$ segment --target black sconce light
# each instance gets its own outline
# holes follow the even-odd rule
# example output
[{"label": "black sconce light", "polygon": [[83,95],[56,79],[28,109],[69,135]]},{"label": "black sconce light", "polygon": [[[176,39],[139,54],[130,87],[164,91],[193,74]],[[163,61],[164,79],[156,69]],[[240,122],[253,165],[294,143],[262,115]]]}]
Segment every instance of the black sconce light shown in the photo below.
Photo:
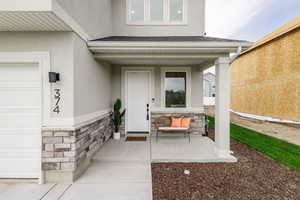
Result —
[{"label": "black sconce light", "polygon": [[57,83],[55,82],[60,81],[60,74],[55,72],[49,72],[49,82],[52,83]]}]

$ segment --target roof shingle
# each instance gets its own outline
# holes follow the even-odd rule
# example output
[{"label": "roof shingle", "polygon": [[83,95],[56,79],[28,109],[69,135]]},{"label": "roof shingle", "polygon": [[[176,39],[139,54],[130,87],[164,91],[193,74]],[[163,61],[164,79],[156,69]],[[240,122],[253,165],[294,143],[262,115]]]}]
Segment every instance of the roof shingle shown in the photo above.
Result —
[{"label": "roof shingle", "polygon": [[119,42],[249,42],[247,41],[242,40],[238,40],[219,38],[214,37],[198,36],[175,36],[155,37],[149,37],[131,36],[111,36],[109,37],[101,38],[91,41],[100,41]]}]

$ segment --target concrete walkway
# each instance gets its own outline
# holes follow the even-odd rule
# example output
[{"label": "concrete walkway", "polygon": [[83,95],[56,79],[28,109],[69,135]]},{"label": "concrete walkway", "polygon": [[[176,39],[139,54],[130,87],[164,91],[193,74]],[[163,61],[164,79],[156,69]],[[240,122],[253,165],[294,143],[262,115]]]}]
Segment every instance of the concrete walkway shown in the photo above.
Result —
[{"label": "concrete walkway", "polygon": [[191,136],[191,142],[186,138],[181,135],[167,136],[161,135],[157,142],[155,137],[148,138],[146,142],[125,142],[123,137],[121,141],[111,140],[93,157],[91,165],[81,178],[73,184],[48,184],[42,185],[34,184],[0,184],[0,200],[94,200],[152,200],[152,188],[151,161],[156,162],[230,162],[235,161],[235,157],[219,157],[214,152],[214,145],[213,141],[206,137],[195,135]]},{"label": "concrete walkway", "polygon": [[149,142],[126,142],[123,140],[119,141],[111,140],[95,156],[91,165],[85,174],[74,184],[68,189],[62,197],[61,200],[80,200],[84,199],[93,200],[142,200],[152,200],[152,183],[150,159]]},{"label": "concrete walkway", "polygon": [[42,185],[34,184],[0,184],[0,200],[84,200],[100,200],[152,200],[152,183],[150,157],[150,144],[149,140],[146,142],[125,142],[124,139],[120,141],[111,140],[96,154],[91,165],[84,175],[77,181],[73,184],[48,184]]}]

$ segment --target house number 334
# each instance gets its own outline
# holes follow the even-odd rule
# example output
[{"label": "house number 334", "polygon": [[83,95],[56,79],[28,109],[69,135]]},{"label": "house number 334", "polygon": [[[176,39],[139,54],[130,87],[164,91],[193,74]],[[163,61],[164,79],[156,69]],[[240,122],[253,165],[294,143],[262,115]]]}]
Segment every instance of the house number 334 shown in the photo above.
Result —
[{"label": "house number 334", "polygon": [[61,90],[59,89],[54,89],[55,94],[54,92],[55,105],[53,111],[55,113],[59,114],[60,112],[60,106],[61,94]]}]

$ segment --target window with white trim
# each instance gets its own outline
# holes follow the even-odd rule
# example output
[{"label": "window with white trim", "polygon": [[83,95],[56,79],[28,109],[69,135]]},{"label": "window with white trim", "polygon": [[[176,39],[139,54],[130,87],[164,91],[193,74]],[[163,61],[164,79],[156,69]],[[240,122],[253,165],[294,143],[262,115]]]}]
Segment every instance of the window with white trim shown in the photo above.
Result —
[{"label": "window with white trim", "polygon": [[162,97],[161,106],[164,108],[170,109],[183,108],[190,108],[191,104],[191,68],[189,67],[162,67],[161,70],[161,99]]},{"label": "window with white trim", "polygon": [[158,24],[156,25],[162,24],[162,25],[166,24],[171,25],[182,24],[186,24],[186,14],[187,0],[127,0],[127,14],[128,24],[132,24],[153,25]]},{"label": "window with white trim", "polygon": [[166,72],[165,75],[165,107],[168,108],[182,108],[186,107],[186,81],[187,75],[186,77],[186,72]]}]

